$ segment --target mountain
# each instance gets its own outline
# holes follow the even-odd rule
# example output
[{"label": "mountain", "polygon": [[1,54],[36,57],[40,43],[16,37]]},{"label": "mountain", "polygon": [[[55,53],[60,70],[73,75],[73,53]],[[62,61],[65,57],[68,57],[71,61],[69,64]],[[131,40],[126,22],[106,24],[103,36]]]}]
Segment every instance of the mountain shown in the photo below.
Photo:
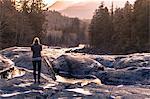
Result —
[{"label": "mountain", "polygon": [[49,6],[48,7],[49,10],[56,10],[57,11],[65,9],[73,5],[75,3],[71,1],[56,1],[56,2]]},{"label": "mountain", "polygon": [[91,19],[96,8],[98,8],[98,7],[100,4],[96,2],[81,2],[83,3],[78,3],[68,7],[66,9],[60,10],[61,13],[67,16],[74,17],[79,17],[81,19]]},{"label": "mountain", "polygon": [[[73,17],[79,17],[81,19],[91,19],[95,10],[96,8],[97,10],[98,6],[102,3],[100,2],[104,2],[102,0],[81,0],[79,1],[77,0],[77,2],[70,0],[71,1],[67,0],[60,0],[58,1],[57,1],[53,4],[50,6],[48,6],[48,9],[51,10],[55,10],[61,12],[63,15]],[[113,0],[113,3],[115,8],[118,7],[123,7],[126,1],[126,0]],[[110,8],[112,4],[112,0],[105,0],[104,3],[104,5],[105,5],[109,8]],[[136,0],[128,0],[131,4],[134,4],[132,3]]]},{"label": "mountain", "polygon": [[95,11],[95,10],[100,4],[97,2],[83,2],[77,3],[70,1],[56,1],[56,2],[47,8],[50,10],[55,10],[61,12],[63,15],[73,17],[79,17],[81,19],[91,19],[94,11]]}]

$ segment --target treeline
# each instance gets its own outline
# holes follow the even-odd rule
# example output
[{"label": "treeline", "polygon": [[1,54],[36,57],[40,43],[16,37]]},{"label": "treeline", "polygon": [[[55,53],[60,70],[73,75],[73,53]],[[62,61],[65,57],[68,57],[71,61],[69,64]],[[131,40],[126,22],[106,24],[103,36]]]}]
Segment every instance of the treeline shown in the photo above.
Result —
[{"label": "treeline", "polygon": [[82,21],[77,18],[70,18],[66,16],[60,15],[62,14],[56,11],[46,11],[46,20],[47,20],[45,24],[47,24],[46,27],[47,25],[46,29],[47,27],[47,32],[45,33],[47,33],[45,38],[46,44],[56,46],[63,46],[67,47],[72,46],[76,46],[80,43],[84,43],[86,41],[85,38],[86,38],[85,33],[87,25],[87,23]]},{"label": "treeline", "polygon": [[44,7],[44,3],[43,5],[42,0],[23,0],[20,2],[12,2],[12,0],[1,0],[0,3],[0,48],[4,48],[14,46],[28,46],[31,44],[33,37],[38,36],[42,36],[44,30],[43,25],[45,21],[45,16],[44,16],[42,8]]},{"label": "treeline", "polygon": [[36,36],[40,37],[42,44],[49,45],[66,46],[75,46],[79,44],[80,43],[85,42],[85,30],[87,27],[87,23],[83,22],[77,18],[70,18],[62,15],[58,12],[54,11],[49,11],[46,9],[44,9],[45,5],[44,6],[43,0],[22,0],[19,2],[11,2],[14,0],[0,0],[0,49],[9,47],[14,46],[30,46],[34,37]]},{"label": "treeline", "polygon": [[139,52],[150,52],[150,32],[149,28],[150,18],[149,12],[150,14],[150,0],[136,0],[134,4],[135,5],[132,5],[127,1],[124,7],[125,8],[118,8],[114,9],[113,4],[111,10],[107,10],[109,9],[103,5],[105,4],[102,3],[97,10],[96,10],[92,20],[89,28],[90,36],[90,43],[91,47],[100,49],[103,52],[111,54],[120,54],[124,53],[124,54],[128,53]]}]

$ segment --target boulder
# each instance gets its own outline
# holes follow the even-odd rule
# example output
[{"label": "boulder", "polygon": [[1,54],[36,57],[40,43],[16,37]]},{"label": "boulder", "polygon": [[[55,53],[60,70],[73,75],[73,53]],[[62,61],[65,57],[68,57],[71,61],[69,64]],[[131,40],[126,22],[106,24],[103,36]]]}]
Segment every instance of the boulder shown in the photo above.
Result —
[{"label": "boulder", "polygon": [[103,71],[104,69],[103,65],[102,65],[98,62],[90,58],[81,56],[66,55],[62,55],[52,62],[53,66],[55,72],[61,75],[70,77],[74,76],[78,77],[76,76],[80,77],[80,76],[84,77],[82,76],[92,75],[94,72]]},{"label": "boulder", "polygon": [[97,55],[99,56],[95,56],[93,59],[100,63],[104,66],[110,68],[114,68],[114,64],[115,60],[113,56],[103,56]]},{"label": "boulder", "polygon": [[136,54],[124,55],[124,57],[121,57],[121,58],[117,56],[116,56],[115,60],[116,60],[113,65],[114,65],[114,68],[119,69],[121,69],[129,67],[150,67],[150,54],[148,53],[140,53],[142,54],[137,53]]},{"label": "boulder", "polygon": [[121,69],[109,71],[105,71],[100,73],[101,72],[96,73],[96,75],[100,80],[101,78],[101,80],[103,84],[112,85],[121,85],[119,84],[128,85],[132,85],[136,84],[149,85],[150,83],[150,68],[139,67],[139,68],[136,69],[136,68],[132,70],[133,69],[129,70],[131,69]]}]

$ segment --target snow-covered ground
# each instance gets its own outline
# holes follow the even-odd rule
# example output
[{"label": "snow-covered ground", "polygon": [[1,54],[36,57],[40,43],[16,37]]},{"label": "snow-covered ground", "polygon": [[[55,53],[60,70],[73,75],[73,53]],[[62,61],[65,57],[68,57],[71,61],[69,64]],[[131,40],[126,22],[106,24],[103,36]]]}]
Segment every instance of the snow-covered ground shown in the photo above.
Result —
[{"label": "snow-covered ground", "polygon": [[[0,98],[11,99],[34,99],[38,98],[43,99],[55,99],[59,98],[66,99],[79,98],[92,99],[90,98],[99,99],[150,99],[150,53],[138,53],[127,55],[94,55],[83,53],[76,53],[70,52],[77,49],[82,49],[84,46],[73,48],[67,48],[51,47],[43,46],[42,56],[46,59],[46,61],[43,58],[42,64],[41,85],[33,84],[32,66],[31,57],[32,56],[31,51],[29,47],[13,47],[5,49],[0,51],[0,73],[1,77],[0,82]],[[56,76],[56,82],[52,79],[54,76],[50,67],[51,65],[56,73],[55,78]],[[46,64],[46,62],[48,61],[50,65]]]}]

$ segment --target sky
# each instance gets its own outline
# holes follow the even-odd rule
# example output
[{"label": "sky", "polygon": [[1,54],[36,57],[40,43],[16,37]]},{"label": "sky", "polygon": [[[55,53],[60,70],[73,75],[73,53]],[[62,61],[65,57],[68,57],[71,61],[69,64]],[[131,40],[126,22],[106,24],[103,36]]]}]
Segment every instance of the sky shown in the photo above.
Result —
[{"label": "sky", "polygon": [[[44,0],[46,4],[49,4],[50,5],[57,1],[71,1],[76,3],[81,2],[94,1],[92,2],[97,1],[104,1],[105,3],[106,0]],[[117,2],[117,1],[119,2],[123,1],[121,2],[126,2],[127,0],[108,0],[107,1],[112,1]],[[128,0],[130,3],[134,3],[135,0]]]},{"label": "sky", "polygon": [[[95,4],[101,4],[99,3],[104,2],[104,5],[108,7],[109,8],[111,8],[112,4],[113,1],[114,8],[120,8],[124,7],[125,3],[128,1],[131,3],[129,4],[134,4],[134,3],[136,0],[45,0],[45,4],[47,4],[47,7],[51,7],[52,10],[61,11],[61,15],[62,14],[66,16],[74,17],[78,17],[82,19],[91,19],[93,15],[93,13],[98,6],[98,5],[91,6],[93,7],[89,9],[86,8],[87,6],[87,4],[86,7],[83,5],[81,9],[80,11],[76,10],[75,11],[74,5],[73,9],[72,9],[68,7],[70,9],[65,8],[65,5],[58,6],[58,4],[56,7],[56,5],[53,7],[50,6],[52,5],[57,1],[69,1],[71,5],[72,4],[75,4],[77,6],[81,4],[86,4],[92,3],[93,2]],[[83,9],[82,8],[85,8],[88,9],[86,11]],[[82,11],[84,10],[85,12],[83,13]],[[80,9],[79,7],[78,9]]]}]

